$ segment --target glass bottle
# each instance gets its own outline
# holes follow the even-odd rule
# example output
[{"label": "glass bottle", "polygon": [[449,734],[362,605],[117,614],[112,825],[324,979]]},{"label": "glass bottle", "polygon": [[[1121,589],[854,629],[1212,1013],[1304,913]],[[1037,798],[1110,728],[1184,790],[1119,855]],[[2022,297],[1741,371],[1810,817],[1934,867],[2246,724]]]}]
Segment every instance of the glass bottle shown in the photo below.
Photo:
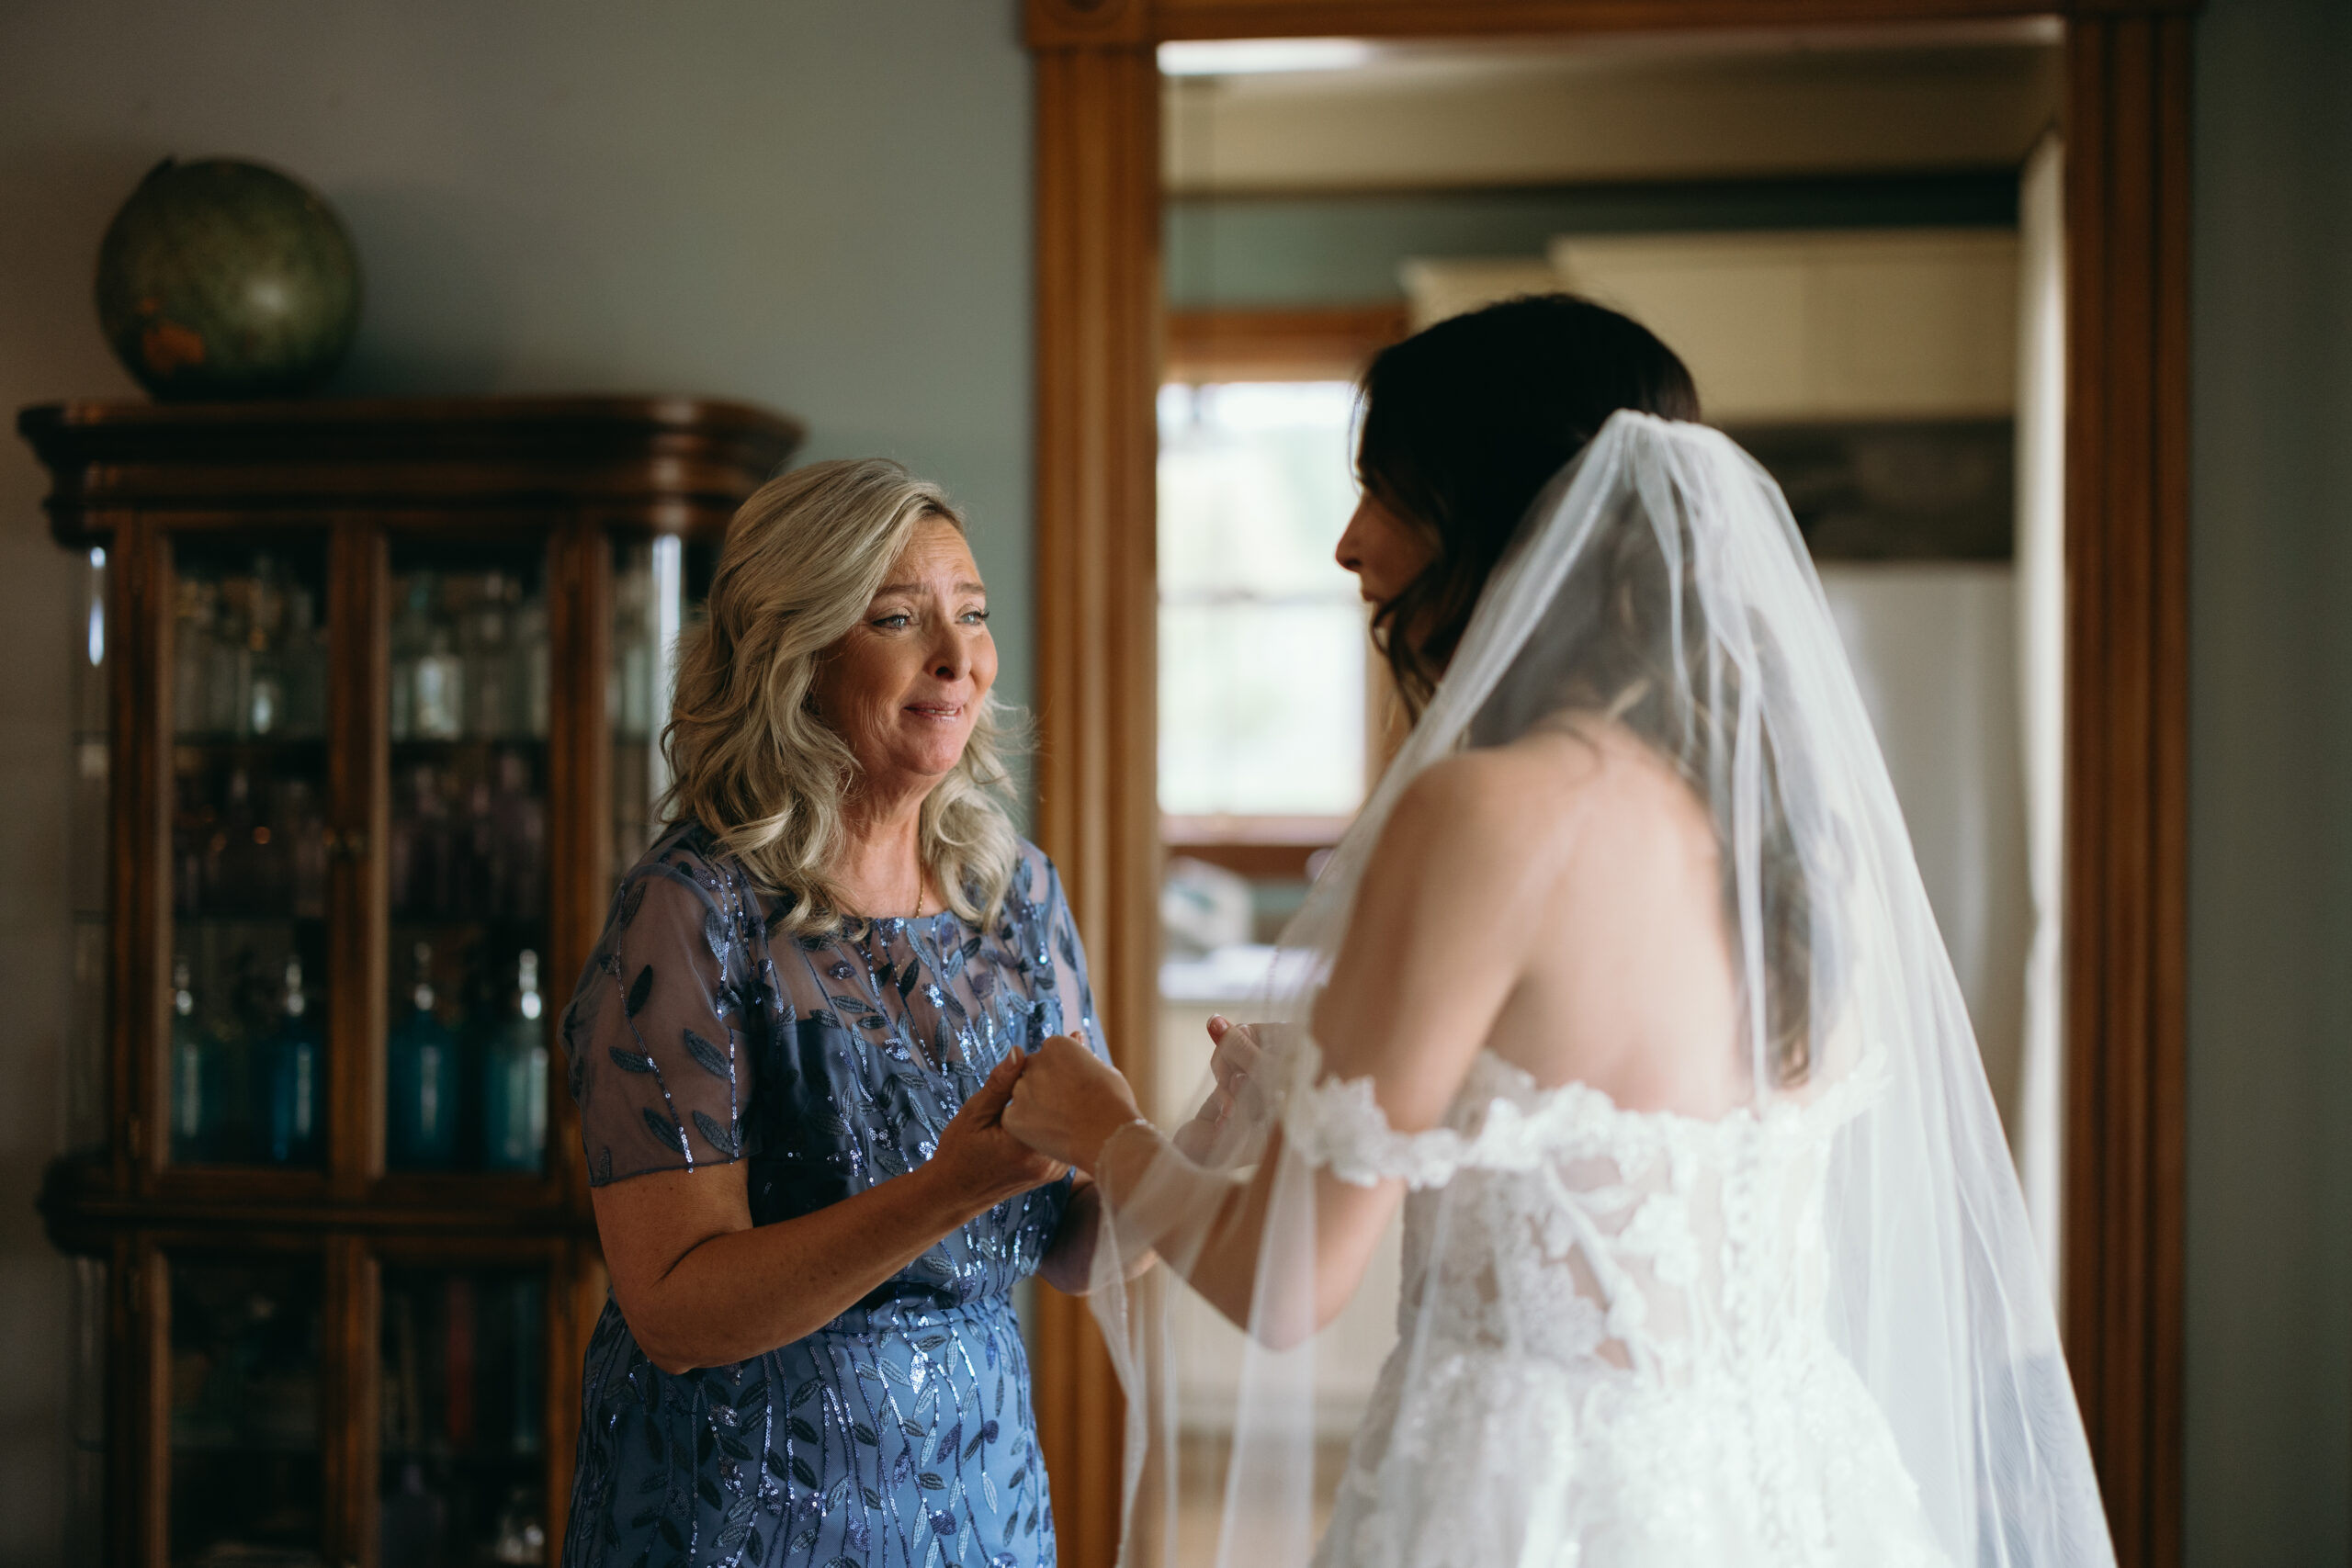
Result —
[{"label": "glass bottle", "polygon": [[476,585],[476,596],[463,625],[464,692],[470,720],[467,730],[477,739],[503,740],[515,728],[514,679],[508,599],[514,597],[515,585],[501,572],[486,573]]},{"label": "glass bottle", "polygon": [[248,580],[229,577],[217,584],[212,635],[206,647],[205,721],[202,728],[215,737],[241,736],[250,710],[250,625],[245,610],[250,599]]},{"label": "glass bottle", "polygon": [[516,987],[511,1012],[492,1029],[481,1053],[482,1168],[491,1170],[536,1171],[541,1168],[546,1133],[548,1054],[540,1021],[544,1004],[538,988],[538,960],[536,952],[526,948],[518,956]]},{"label": "glass bottle", "polygon": [[284,728],[289,736],[314,739],[325,733],[327,654],[323,628],[317,624],[314,597],[308,586],[298,584],[288,589],[286,599],[286,624],[280,664],[285,684],[286,718]]},{"label": "glass bottle", "polygon": [[397,1485],[388,1488],[379,1504],[379,1562],[383,1568],[438,1568],[447,1561],[448,1502],[440,1491],[428,1483],[422,1462],[413,1458],[402,1462]]},{"label": "glass bottle", "polygon": [[465,663],[453,649],[449,628],[436,625],[429,634],[425,651],[413,663],[413,735],[420,739],[457,739],[465,735]]},{"label": "glass bottle", "polygon": [[537,597],[524,601],[514,613],[511,683],[515,695],[517,730],[523,737],[544,740],[548,733],[549,707],[549,635],[547,611],[544,602]]},{"label": "glass bottle", "polygon": [[251,587],[251,613],[247,637],[247,672],[244,712],[240,727],[241,731],[257,737],[272,737],[286,728],[287,695],[281,632],[285,601],[272,559],[265,554],[256,558]]},{"label": "glass bottle", "polygon": [[410,1015],[394,1029],[388,1043],[388,1159],[392,1168],[408,1169],[444,1169],[455,1163],[458,1080],[457,1039],[435,1014],[429,943],[419,942],[414,950],[416,977]]},{"label": "glass bottle", "polygon": [[307,1007],[300,959],[289,955],[285,967],[285,987],[277,1030],[265,1046],[261,1077],[266,1102],[259,1109],[266,1161],[279,1165],[313,1165],[318,1163],[320,1134],[321,1048],[317,1032],[306,1017]]},{"label": "glass bottle", "polygon": [[530,1487],[518,1486],[511,1489],[500,1514],[487,1553],[490,1562],[500,1564],[542,1564],[547,1561],[546,1535]]},{"label": "glass bottle", "polygon": [[173,965],[173,1016],[170,1033],[171,1081],[170,1153],[175,1164],[201,1163],[213,1156],[218,1110],[208,1100],[208,1079],[218,1077],[209,1042],[196,1018],[188,959],[175,955]]},{"label": "glass bottle", "polygon": [[176,587],[178,604],[173,640],[175,733],[184,736],[203,732],[209,728],[211,715],[209,682],[212,673],[212,647],[216,637],[217,585],[203,578],[181,577]]},{"label": "glass bottle", "polygon": [[427,649],[431,636],[426,603],[428,582],[422,576],[411,580],[390,633],[390,681],[389,724],[390,739],[396,742],[409,739],[415,734],[415,665]]}]

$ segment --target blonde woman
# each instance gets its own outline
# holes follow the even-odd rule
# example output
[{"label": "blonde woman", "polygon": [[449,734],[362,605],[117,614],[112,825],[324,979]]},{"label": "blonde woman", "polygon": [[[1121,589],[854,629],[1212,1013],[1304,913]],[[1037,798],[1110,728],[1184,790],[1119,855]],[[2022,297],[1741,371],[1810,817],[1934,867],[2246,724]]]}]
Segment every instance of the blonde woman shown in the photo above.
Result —
[{"label": "blonde woman", "polygon": [[566,1563],[1052,1564],[1056,1548],[1012,1291],[1030,1273],[1083,1290],[1095,1214],[1093,1191],[1003,1132],[999,1121],[1029,1047],[1066,1032],[1102,1051],[1080,942],[1053,867],[1008,821],[986,594],[958,513],[940,491],[885,461],[814,464],[770,482],[731,523],[703,622],[683,646],[667,748],[674,775],[665,833],[623,880],[564,1025],[597,1220],[614,1290],[589,1348]]}]

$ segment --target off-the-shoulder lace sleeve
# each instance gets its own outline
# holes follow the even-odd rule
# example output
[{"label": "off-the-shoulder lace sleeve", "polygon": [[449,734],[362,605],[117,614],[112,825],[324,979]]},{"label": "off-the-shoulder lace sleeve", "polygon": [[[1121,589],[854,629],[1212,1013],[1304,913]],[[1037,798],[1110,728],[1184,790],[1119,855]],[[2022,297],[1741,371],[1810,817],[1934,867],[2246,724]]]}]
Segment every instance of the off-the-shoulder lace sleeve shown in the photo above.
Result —
[{"label": "off-the-shoulder lace sleeve", "polygon": [[1343,1080],[1322,1077],[1322,1055],[1310,1038],[1288,1047],[1289,1059],[1282,1081],[1280,1117],[1287,1147],[1350,1184],[1369,1187],[1386,1179],[1401,1179],[1416,1189],[1441,1186],[1476,1157],[1476,1142],[1447,1125],[1408,1134],[1393,1128],[1375,1097],[1374,1080],[1368,1077]]},{"label": "off-the-shoulder lace sleeve", "polygon": [[1316,1167],[1329,1168],[1340,1180],[1368,1188],[1385,1179],[1400,1179],[1415,1189],[1441,1186],[1461,1168],[1463,1138],[1447,1127],[1409,1134],[1393,1130],[1375,1098],[1371,1077],[1295,1085],[1284,1101],[1282,1122],[1286,1145]]},{"label": "off-the-shoulder lace sleeve", "polygon": [[1444,1125],[1408,1134],[1393,1129],[1375,1097],[1372,1078],[1323,1078],[1320,1051],[1306,1040],[1270,1078],[1283,1086],[1280,1116],[1287,1146],[1342,1179],[1362,1187],[1398,1179],[1416,1188],[1441,1187],[1464,1169],[1528,1172],[1546,1161],[1595,1154],[1620,1159],[1628,1150],[1670,1155],[1703,1155],[1746,1140],[1810,1136],[1810,1129],[1843,1122],[1867,1105],[1883,1084],[1883,1052],[1873,1050],[1809,1104],[1790,1099],[1704,1121],[1669,1111],[1629,1111],[1619,1109],[1605,1092],[1577,1080],[1541,1089],[1527,1073],[1483,1050],[1475,1057]]}]

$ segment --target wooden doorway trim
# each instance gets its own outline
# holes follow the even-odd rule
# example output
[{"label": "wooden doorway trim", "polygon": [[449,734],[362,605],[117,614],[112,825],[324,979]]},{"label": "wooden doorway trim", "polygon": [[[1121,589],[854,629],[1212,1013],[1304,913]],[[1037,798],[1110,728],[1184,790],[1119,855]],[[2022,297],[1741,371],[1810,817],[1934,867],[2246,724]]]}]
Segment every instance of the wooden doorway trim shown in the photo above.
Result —
[{"label": "wooden doorway trim", "polygon": [[1408,334],[1408,306],[1401,300],[1392,304],[1317,309],[1207,309],[1168,311],[1165,321],[1163,377],[1175,382],[1353,380],[1378,351]]},{"label": "wooden doorway trim", "polygon": [[[1036,92],[1038,838],[1058,863],[1094,959],[1097,998],[1110,1038],[1130,1073],[1149,1071],[1157,914],[1153,402],[1162,344],[1159,257],[1159,41],[1242,37],[1456,37],[1973,21],[2058,15],[2066,30],[2068,719],[2065,959],[2068,1033],[2064,1330],[2121,1563],[2172,1568],[2180,1559],[2186,866],[2188,122],[2190,4],[2170,0],[1025,0]],[[1107,1359],[1081,1303],[1040,1292],[1036,1402],[1064,1560],[1079,1568],[1108,1568],[1118,1535],[1119,1401]]]}]

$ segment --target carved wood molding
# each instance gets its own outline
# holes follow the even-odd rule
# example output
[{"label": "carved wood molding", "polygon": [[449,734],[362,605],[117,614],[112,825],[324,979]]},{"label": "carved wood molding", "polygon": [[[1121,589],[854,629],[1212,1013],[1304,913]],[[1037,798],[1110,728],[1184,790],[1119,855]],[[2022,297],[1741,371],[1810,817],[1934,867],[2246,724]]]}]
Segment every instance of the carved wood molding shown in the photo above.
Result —
[{"label": "carved wood molding", "polygon": [[1149,10],[1146,0],[1025,0],[1024,28],[1027,42],[1034,51],[1079,47],[1140,46],[1151,40]]},{"label": "carved wood molding", "polygon": [[2070,30],[2067,176],[2069,297],[2067,481],[2069,730],[2066,899],[2067,1087],[2064,1333],[2121,1563],[2176,1564],[2180,1557],[2185,1079],[2189,19],[2175,16],[2078,20]]},{"label": "carved wood molding", "polygon": [[[1120,1066],[1148,1082],[1158,956],[1154,412],[1159,343],[1158,170],[1159,79],[1151,53],[1143,48],[1047,49],[1037,55],[1037,839],[1057,864],[1088,948],[1097,1011]],[[1115,1559],[1119,1529],[1121,1404],[1110,1362],[1083,1303],[1046,1289],[1038,1292],[1037,1416],[1063,1562],[1106,1566]]]},{"label": "carved wood molding", "polygon": [[[1566,33],[1981,21],[2030,18],[2053,15],[2115,16],[2190,13],[2198,0],[1151,0],[1141,38],[1157,40],[1289,37],[1418,38],[1536,36]],[[1032,0],[1035,11],[1069,0]]]},{"label": "carved wood molding", "polygon": [[1237,380],[1354,379],[1375,352],[1407,335],[1409,312],[1401,301],[1394,304],[1303,310],[1197,310],[1170,311],[1166,321],[1166,373],[1170,379],[1192,381]]}]

